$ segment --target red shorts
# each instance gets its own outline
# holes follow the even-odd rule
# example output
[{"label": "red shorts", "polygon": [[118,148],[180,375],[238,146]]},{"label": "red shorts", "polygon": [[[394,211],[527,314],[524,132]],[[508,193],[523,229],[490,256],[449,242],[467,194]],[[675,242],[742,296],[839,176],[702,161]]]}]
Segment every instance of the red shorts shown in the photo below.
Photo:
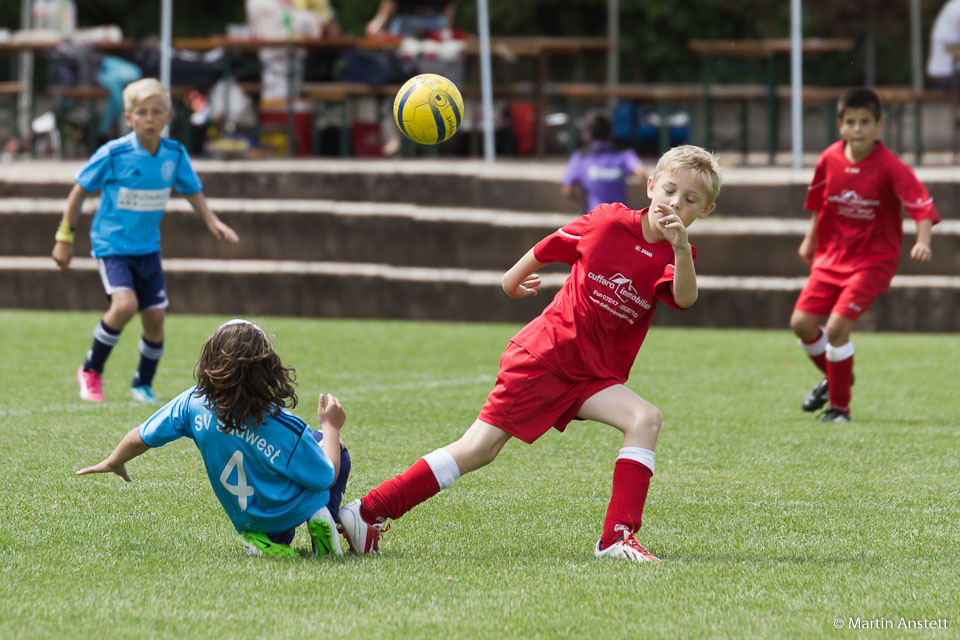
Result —
[{"label": "red shorts", "polygon": [[861,315],[868,310],[880,295],[888,290],[891,278],[885,273],[874,270],[862,270],[846,276],[839,276],[833,272],[814,269],[799,296],[795,308],[800,311],[818,316],[827,316],[834,313],[854,321],[858,320]]},{"label": "red shorts", "polygon": [[480,413],[478,418],[529,444],[533,442],[552,427],[562,432],[569,422],[574,419],[585,401],[596,393],[621,382],[614,379],[596,379],[585,381],[575,381],[559,377],[549,371],[523,347],[511,341],[501,356],[500,368],[495,385]]}]

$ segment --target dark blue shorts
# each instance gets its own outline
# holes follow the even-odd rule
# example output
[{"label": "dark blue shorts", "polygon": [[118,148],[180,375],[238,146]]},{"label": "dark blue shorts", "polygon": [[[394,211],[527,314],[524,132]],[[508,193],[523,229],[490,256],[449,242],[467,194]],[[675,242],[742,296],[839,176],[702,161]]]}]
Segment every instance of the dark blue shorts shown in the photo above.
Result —
[{"label": "dark blue shorts", "polygon": [[103,285],[108,296],[120,290],[129,290],[134,292],[138,301],[138,309],[165,309],[169,303],[165,289],[165,284],[159,252],[137,256],[107,256],[97,259],[99,271]]}]

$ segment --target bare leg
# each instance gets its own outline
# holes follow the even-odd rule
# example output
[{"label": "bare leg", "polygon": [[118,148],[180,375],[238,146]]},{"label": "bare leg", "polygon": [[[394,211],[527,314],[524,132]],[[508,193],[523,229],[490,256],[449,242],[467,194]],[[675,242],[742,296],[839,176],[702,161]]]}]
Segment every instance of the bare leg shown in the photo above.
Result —
[{"label": "bare leg", "polygon": [[146,339],[152,342],[162,342],[164,335],[164,324],[165,310],[160,308],[153,309],[145,309],[141,311],[141,321],[143,328],[143,334]]},{"label": "bare leg", "polygon": [[805,342],[811,342],[816,339],[819,332],[820,320],[819,316],[814,315],[801,311],[795,309],[790,320],[790,328],[798,337]]},{"label": "bare leg", "polygon": [[112,329],[119,331],[125,327],[137,312],[138,302],[136,295],[132,290],[120,290],[111,294],[111,302],[110,307],[103,317],[103,321]]},{"label": "bare leg", "polygon": [[615,385],[593,395],[583,404],[578,414],[580,418],[598,421],[615,427],[623,433],[623,447],[640,447],[654,451],[662,423],[662,415],[658,408],[623,385]]},{"label": "bare leg", "polygon": [[461,475],[471,472],[493,461],[511,436],[499,428],[478,419],[471,426],[458,440],[443,448],[452,455],[456,461]]}]

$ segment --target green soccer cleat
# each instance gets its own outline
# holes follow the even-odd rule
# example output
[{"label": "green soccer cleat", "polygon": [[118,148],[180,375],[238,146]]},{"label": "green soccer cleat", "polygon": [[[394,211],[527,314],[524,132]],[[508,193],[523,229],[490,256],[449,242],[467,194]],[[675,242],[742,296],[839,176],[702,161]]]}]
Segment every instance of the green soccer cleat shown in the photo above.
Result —
[{"label": "green soccer cleat", "polygon": [[281,558],[299,558],[300,554],[290,546],[272,542],[265,533],[250,531],[243,531],[240,535],[242,545],[249,555]]},{"label": "green soccer cleat", "polygon": [[330,555],[339,556],[343,555],[336,524],[326,507],[324,507],[311,517],[308,523],[308,530],[311,538],[313,553],[317,556],[325,556]]}]

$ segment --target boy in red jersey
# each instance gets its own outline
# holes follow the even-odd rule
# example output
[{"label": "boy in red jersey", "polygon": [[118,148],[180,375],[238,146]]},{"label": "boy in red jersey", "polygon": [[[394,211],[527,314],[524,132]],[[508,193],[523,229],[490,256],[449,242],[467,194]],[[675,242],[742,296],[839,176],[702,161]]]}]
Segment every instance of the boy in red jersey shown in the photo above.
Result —
[{"label": "boy in red jersey", "polygon": [[[903,240],[901,205],[917,225],[917,238],[909,257],[920,264],[931,261],[931,228],[940,220],[929,193],[908,166],[878,140],[882,130],[882,108],[878,96],[870,89],[854,89],[842,94],[837,107],[839,131],[843,139],[832,144],[820,156],[803,208],[815,212],[799,249],[800,259],[811,265],[811,274],[798,299],[789,324],[801,346],[825,376],[803,400],[802,410],[815,411],[830,401],[819,422],[849,422],[854,348],[849,336],[856,321],[889,286],[899,262]],[[820,324],[822,317],[827,317],[825,327]]]},{"label": "boy in red jersey", "polygon": [[722,180],[716,157],[699,147],[685,145],[666,152],[646,184],[651,206],[636,212],[619,203],[601,205],[538,242],[503,276],[502,289],[514,299],[538,294],[542,281],[535,272],[549,261],[571,264],[571,274],[548,307],[512,339],[501,357],[498,379],[476,421],[458,440],[419,459],[411,468],[340,509],[340,520],[354,553],[377,553],[380,531],[387,518],[395,519],[452,484],[459,476],[491,463],[511,436],[530,444],[552,427],[562,431],[572,419],[587,419],[611,425],[624,434],[614,471],[612,494],[595,556],[654,563],[659,560],[640,545],[636,537],[654,465],[654,452],[662,421],[660,410],[624,385],[646,334],[658,301],[680,310],[690,307],[698,297],[694,260],[696,252],[687,239],[687,226],[713,212]]}]

